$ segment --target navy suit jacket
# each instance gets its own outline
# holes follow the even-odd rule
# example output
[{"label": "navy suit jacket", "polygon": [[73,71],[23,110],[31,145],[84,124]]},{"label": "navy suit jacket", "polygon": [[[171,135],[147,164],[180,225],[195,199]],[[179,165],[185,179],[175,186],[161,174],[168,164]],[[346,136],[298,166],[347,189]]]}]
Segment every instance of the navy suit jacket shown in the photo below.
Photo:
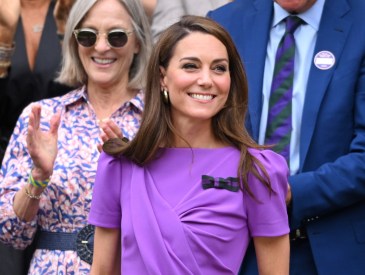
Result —
[{"label": "navy suit jacket", "polygon": [[[302,226],[306,227],[312,251],[319,274],[365,274],[365,26],[365,0],[326,0],[323,11],[314,52],[331,51],[337,60],[331,69],[321,70],[315,66],[313,60],[308,60],[311,64],[304,104],[300,135],[300,166],[299,173],[288,178],[292,189],[293,203],[290,218],[291,230]],[[258,140],[262,103],[262,94],[263,76],[267,46],[273,13],[273,0],[237,0],[207,15],[224,26],[230,33],[239,51],[246,70],[249,86],[249,111],[247,126],[254,139]]]}]

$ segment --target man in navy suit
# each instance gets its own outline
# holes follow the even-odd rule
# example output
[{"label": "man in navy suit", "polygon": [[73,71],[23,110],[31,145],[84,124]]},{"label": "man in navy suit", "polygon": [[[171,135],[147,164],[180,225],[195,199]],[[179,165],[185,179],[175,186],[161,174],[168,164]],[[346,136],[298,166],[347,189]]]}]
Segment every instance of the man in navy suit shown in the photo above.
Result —
[{"label": "man in navy suit", "polygon": [[[294,82],[292,101],[292,128],[290,144],[290,191],[288,195],[288,209],[292,240],[291,245],[290,274],[332,274],[365,274],[365,23],[365,0],[236,0],[232,3],[207,14],[212,18],[223,25],[231,34],[237,46],[246,69],[249,86],[249,113],[247,124],[254,139],[260,143],[264,143],[268,111],[268,103],[277,47],[285,29],[285,25],[282,21],[289,15],[298,15],[304,22],[294,33],[296,44]],[[257,274],[254,255],[250,250],[246,255],[242,269],[242,274]]]}]

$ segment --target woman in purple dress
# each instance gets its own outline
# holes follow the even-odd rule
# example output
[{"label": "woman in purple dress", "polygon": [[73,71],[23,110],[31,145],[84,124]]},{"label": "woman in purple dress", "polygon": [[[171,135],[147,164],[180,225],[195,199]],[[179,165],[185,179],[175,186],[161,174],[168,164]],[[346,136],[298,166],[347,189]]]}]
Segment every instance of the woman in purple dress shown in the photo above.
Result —
[{"label": "woman in purple dress", "polygon": [[230,37],[224,29],[209,19],[195,16],[186,16],[165,31],[154,48],[148,68],[145,108],[140,129],[135,138],[128,144],[119,139],[113,139],[105,144],[99,161],[89,222],[96,226],[92,274],[237,274],[249,242],[252,238],[257,252],[260,274],[288,274],[289,258],[289,231],[285,200],[287,191],[287,180],[288,170],[285,160],[277,154],[258,145],[252,140],[244,127],[245,115],[247,107],[247,86],[245,73],[237,51]]}]

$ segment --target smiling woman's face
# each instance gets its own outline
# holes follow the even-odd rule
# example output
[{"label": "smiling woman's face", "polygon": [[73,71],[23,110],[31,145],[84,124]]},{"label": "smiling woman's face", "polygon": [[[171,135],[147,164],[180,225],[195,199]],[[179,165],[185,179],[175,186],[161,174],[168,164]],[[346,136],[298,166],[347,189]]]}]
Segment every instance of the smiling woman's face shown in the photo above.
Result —
[{"label": "smiling woman's face", "polygon": [[117,48],[112,48],[108,43],[106,34],[112,30],[121,29],[129,32],[133,30],[130,16],[121,3],[117,0],[103,0],[96,3],[90,10],[84,19],[79,29],[84,28],[93,29],[99,33],[96,43],[90,47],[78,46],[79,55],[84,68],[88,76],[88,86],[91,85],[108,87],[118,85],[121,81],[128,83],[129,72],[133,59],[134,55],[139,49],[136,37],[134,31],[128,37],[128,41],[123,47]]},{"label": "smiling woman's face", "polygon": [[223,43],[213,36],[199,32],[193,32],[178,42],[171,58],[167,68],[161,68],[162,73],[161,86],[169,92],[172,119],[174,122],[188,120],[204,120],[210,122],[212,117],[216,115],[224,106],[227,100],[230,88],[231,81],[229,69],[229,62],[226,48]]}]

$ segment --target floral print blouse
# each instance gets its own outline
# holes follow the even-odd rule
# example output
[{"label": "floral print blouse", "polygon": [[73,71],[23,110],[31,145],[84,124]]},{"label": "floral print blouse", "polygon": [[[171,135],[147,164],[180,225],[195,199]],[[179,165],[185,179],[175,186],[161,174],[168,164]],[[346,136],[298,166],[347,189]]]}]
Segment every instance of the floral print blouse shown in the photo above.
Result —
[{"label": "floral print blouse", "polygon": [[[99,156],[97,145],[102,142],[100,137],[101,131],[94,111],[88,99],[86,88],[82,87],[63,96],[37,102],[42,106],[41,128],[45,130],[49,129],[49,119],[56,111],[61,111],[61,121],[58,131],[58,153],[50,183],[42,194],[38,213],[32,222],[24,222],[17,217],[13,209],[13,201],[15,193],[27,183],[32,164],[30,156],[27,150],[26,140],[28,121],[31,105],[25,108],[17,123],[5,154],[0,173],[0,241],[21,250],[31,244],[37,230],[56,232],[77,232],[86,225],[91,202],[93,185]],[[75,251],[43,250],[37,249],[34,254],[28,274],[90,274],[90,265],[80,259]],[[122,130],[124,136],[130,139],[134,137],[139,127],[144,105],[144,93],[140,90],[137,95],[129,101],[124,104],[110,117]]]}]

